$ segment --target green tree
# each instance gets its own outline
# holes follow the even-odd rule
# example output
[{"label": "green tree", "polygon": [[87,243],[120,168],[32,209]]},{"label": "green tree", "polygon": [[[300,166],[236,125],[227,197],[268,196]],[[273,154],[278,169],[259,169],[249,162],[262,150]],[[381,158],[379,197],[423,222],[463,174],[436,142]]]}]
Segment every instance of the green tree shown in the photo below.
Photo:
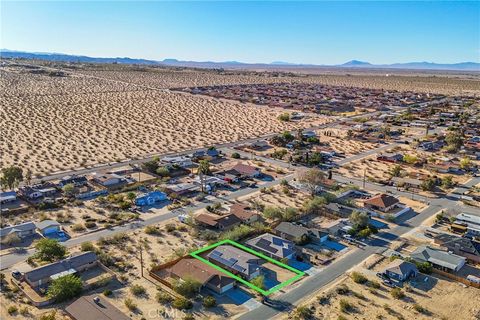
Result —
[{"label": "green tree", "polygon": [[290,121],[290,114],[287,112],[283,113],[278,116],[278,118],[280,121],[284,121],[286,122]]},{"label": "green tree", "polygon": [[414,164],[418,162],[418,157],[414,155],[405,154],[403,157],[403,161],[409,164]]},{"label": "green tree", "polygon": [[434,189],[435,185],[436,184],[435,179],[431,178],[426,179],[428,180],[424,180],[420,186],[423,191],[430,191]]},{"label": "green tree", "polygon": [[325,178],[325,174],[320,169],[316,168],[312,168],[310,169],[304,170],[297,173],[299,182],[303,184],[309,191],[312,196],[314,196],[320,186],[323,182]]},{"label": "green tree", "polygon": [[251,280],[250,283],[256,286],[261,289],[264,289],[265,287],[265,279],[263,275],[259,275]]},{"label": "green tree", "polygon": [[66,196],[70,197],[74,195],[75,187],[73,183],[69,183],[71,184],[67,184],[62,187],[62,191]]},{"label": "green tree", "polygon": [[463,136],[460,131],[455,130],[453,131],[449,131],[446,136],[445,139],[446,142],[450,150],[456,151],[459,150],[463,143]]},{"label": "green tree", "polygon": [[158,170],[159,164],[158,166],[159,159],[160,158],[156,157],[151,160],[147,162],[146,162],[142,165],[145,170],[152,173],[156,173],[157,168]]},{"label": "green tree", "polygon": [[126,196],[128,200],[130,200],[132,202],[135,200],[136,196],[137,195],[133,192],[128,192]]},{"label": "green tree", "polygon": [[472,165],[472,161],[469,158],[465,157],[460,160],[460,166],[461,168],[466,170],[470,169]]},{"label": "green tree", "polygon": [[186,297],[192,297],[196,295],[199,291],[201,286],[201,283],[194,279],[189,277],[184,278],[186,279],[176,281],[174,284],[174,290],[178,293]]},{"label": "green tree", "polygon": [[67,249],[56,240],[52,239],[45,238],[38,241],[35,245],[36,253],[36,257],[43,261],[52,261],[60,259],[64,257],[67,253]]},{"label": "green tree", "polygon": [[392,167],[391,172],[390,171],[391,176],[395,177],[399,177],[401,175],[402,169],[400,165],[394,165],[396,166]]},{"label": "green tree", "polygon": [[364,212],[355,211],[350,215],[349,219],[355,229],[359,230],[363,229],[367,227],[369,222],[369,216]]},{"label": "green tree", "polygon": [[52,282],[48,289],[47,294],[49,298],[53,298],[57,302],[62,302],[70,299],[79,295],[82,291],[82,283],[81,279],[77,276],[72,274],[60,277],[52,281]]},{"label": "green tree", "polygon": [[190,309],[193,307],[193,303],[189,300],[182,297],[179,297],[174,300],[172,304],[173,307],[180,310],[185,310]]},{"label": "green tree", "polygon": [[442,178],[442,187],[448,189],[453,187],[454,185],[453,177],[449,175]]},{"label": "green tree", "polygon": [[197,172],[199,173],[197,174],[202,174],[207,175],[211,174],[210,164],[208,160],[200,160]]},{"label": "green tree", "polygon": [[211,296],[207,296],[203,298],[203,300],[202,305],[206,308],[210,308],[215,307],[217,302],[216,301],[215,297]]},{"label": "green tree", "polygon": [[156,169],[156,174],[157,174],[162,177],[168,177],[170,173],[169,169],[166,167],[160,167]]},{"label": "green tree", "polygon": [[2,168],[1,171],[2,176],[0,178],[0,185],[5,189],[12,189],[18,186],[19,184],[23,179],[23,171],[21,168],[14,166],[9,166],[11,167]]}]

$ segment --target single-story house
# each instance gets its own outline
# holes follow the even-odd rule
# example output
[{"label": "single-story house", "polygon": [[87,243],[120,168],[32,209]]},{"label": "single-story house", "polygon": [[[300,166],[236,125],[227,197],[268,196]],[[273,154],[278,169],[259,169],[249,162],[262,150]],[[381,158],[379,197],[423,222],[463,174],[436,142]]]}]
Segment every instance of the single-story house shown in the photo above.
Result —
[{"label": "single-story house", "polygon": [[310,241],[317,243],[321,243],[328,240],[328,233],[317,229],[310,229],[300,225],[289,222],[281,222],[275,229],[276,234],[285,239],[299,243]]},{"label": "single-story house", "polygon": [[317,136],[315,132],[313,131],[303,131],[302,133],[302,137],[307,139],[309,138],[313,138]]},{"label": "single-story house", "polygon": [[240,274],[245,280],[250,280],[260,275],[261,268],[260,264],[262,259],[241,249],[228,245],[222,245],[213,249],[207,256],[209,261],[235,274]]},{"label": "single-story house", "polygon": [[208,227],[215,228],[221,230],[227,230],[232,228],[238,225],[242,222],[239,218],[232,214],[222,215],[223,216],[210,214],[202,213],[194,217],[196,222],[200,224]]},{"label": "single-story house", "polygon": [[332,202],[326,205],[325,204],[325,209],[326,209],[331,213],[340,217],[345,218],[349,217],[353,212],[355,209],[352,208],[338,203]]},{"label": "single-story house", "polygon": [[267,233],[259,236],[246,242],[246,245],[254,249],[259,251],[268,256],[272,258],[281,259],[293,259],[295,256],[295,246],[293,242],[271,234]]},{"label": "single-story house", "polygon": [[433,267],[444,271],[451,272],[457,272],[463,267],[466,262],[466,258],[444,251],[433,248],[425,245],[419,247],[411,254],[411,258],[419,262],[427,262],[431,263]]},{"label": "single-story house", "polygon": [[416,277],[419,272],[415,264],[401,259],[396,259],[392,262],[385,268],[384,273],[389,277],[399,281],[405,281],[412,277]]},{"label": "single-story house", "polygon": [[364,201],[364,206],[369,209],[382,211],[383,212],[387,212],[393,209],[399,204],[399,200],[396,198],[392,196],[383,193],[378,195],[377,195],[365,200]]},{"label": "single-story house", "polygon": [[244,204],[236,203],[230,206],[230,213],[234,215],[238,218],[244,223],[249,224],[258,221],[261,217],[261,216],[258,212],[254,210],[249,206]]},{"label": "single-story house", "polygon": [[20,187],[18,190],[20,195],[27,199],[28,200],[33,200],[38,199],[44,196],[42,192],[36,188],[29,186],[23,186],[25,187]]},{"label": "single-story house", "polygon": [[402,161],[403,159],[403,155],[399,153],[383,153],[385,154],[378,155],[377,158],[378,161],[382,161],[392,163],[397,163]]},{"label": "single-story house", "polygon": [[425,164],[425,168],[436,172],[443,173],[454,173],[459,171],[459,165],[449,162],[443,162],[439,163]]},{"label": "single-story house", "polygon": [[37,223],[36,224],[37,229],[39,230],[41,234],[45,236],[46,235],[50,234],[55,233],[61,230],[61,226],[60,223],[54,220],[44,220]]},{"label": "single-story house", "polygon": [[17,199],[17,195],[15,191],[9,191],[5,192],[0,192],[0,203],[3,204],[16,201]]},{"label": "single-story house", "polygon": [[168,270],[170,276],[175,279],[182,279],[191,278],[199,282],[202,288],[208,288],[217,293],[221,294],[231,289],[235,286],[235,280],[227,276],[222,272],[194,258],[186,258],[179,261]]},{"label": "single-story house", "polygon": [[87,251],[69,257],[60,261],[54,262],[34,269],[25,273],[24,276],[25,281],[33,288],[37,288],[48,283],[57,278],[70,274],[75,274],[91,268],[97,265],[97,257],[95,253],[91,251]]},{"label": "single-story house", "polygon": [[419,179],[407,178],[396,177],[392,177],[391,180],[393,182],[395,186],[400,187],[407,189],[411,189],[420,190],[422,185],[423,181]]},{"label": "single-story house", "polygon": [[443,233],[434,237],[434,243],[439,245],[447,249],[448,251],[460,256],[465,257],[469,261],[476,263],[480,263],[480,242],[464,237],[460,237],[449,234]]},{"label": "single-story house", "polygon": [[5,239],[8,235],[15,234],[20,238],[25,238],[29,236],[31,236],[35,234],[36,227],[34,223],[32,222],[26,222],[13,226],[5,227],[1,229],[0,230],[0,239]]},{"label": "single-story house", "polygon": [[184,183],[183,183],[167,185],[166,188],[167,193],[174,193],[178,195],[184,195],[195,192],[200,191],[200,186],[194,183],[190,183],[186,182]]},{"label": "single-story house", "polygon": [[91,176],[92,180],[96,183],[104,187],[110,188],[111,187],[117,187],[122,185],[127,184],[127,180],[123,177],[119,175],[115,174],[107,173],[93,173]]},{"label": "single-story house", "polygon": [[463,223],[467,225],[468,226],[477,227],[475,228],[480,228],[480,217],[478,216],[465,213],[460,213],[454,218],[456,219],[455,222],[458,223]]},{"label": "single-story house", "polygon": [[338,219],[333,221],[332,221],[322,225],[322,228],[327,231],[330,235],[335,236],[336,236],[340,235],[344,229],[348,227],[352,228],[348,219]]},{"label": "single-story house", "polygon": [[63,187],[68,184],[72,184],[76,187],[80,187],[88,184],[88,181],[86,177],[85,176],[81,176],[74,175],[70,176],[66,176],[61,179],[58,184],[60,186],[58,187]]},{"label": "single-story house", "polygon": [[162,162],[174,165],[177,165],[184,168],[193,166],[193,162],[191,158],[184,156],[173,156],[175,157],[169,156],[167,156],[161,159]]},{"label": "single-story house", "polygon": [[220,154],[218,150],[214,148],[210,148],[212,149],[202,150],[195,151],[192,155],[192,159],[193,158],[199,159],[207,157],[214,158],[219,157]]},{"label": "single-story house", "polygon": [[269,143],[265,140],[258,140],[256,141],[251,143],[249,147],[252,149],[262,149],[267,148],[269,147]]},{"label": "single-story house", "polygon": [[240,163],[238,163],[229,170],[226,172],[239,176],[243,178],[254,178],[258,177],[262,174],[261,173],[260,169],[253,166],[247,165]]},{"label": "single-story house", "polygon": [[149,192],[145,194],[137,196],[135,200],[135,205],[140,206],[152,205],[158,202],[164,201],[168,199],[167,195],[161,191],[155,190],[156,191]]},{"label": "single-story house", "polygon": [[91,295],[83,296],[77,299],[66,307],[65,311],[69,317],[73,320],[130,320],[130,317],[129,317],[117,308],[101,295],[97,294],[93,294]]}]

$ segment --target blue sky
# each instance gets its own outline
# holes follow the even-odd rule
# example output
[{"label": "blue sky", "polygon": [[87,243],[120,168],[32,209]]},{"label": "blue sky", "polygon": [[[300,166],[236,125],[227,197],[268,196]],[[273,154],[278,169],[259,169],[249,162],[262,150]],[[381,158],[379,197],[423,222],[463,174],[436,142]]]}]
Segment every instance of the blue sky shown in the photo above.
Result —
[{"label": "blue sky", "polygon": [[61,1],[45,2],[39,1],[29,2],[1,1],[1,47],[16,50],[78,54],[100,57],[127,57],[161,60],[165,58],[176,58],[181,60],[262,62],[283,61],[298,63],[337,64],[354,59],[378,63],[429,61],[444,63],[467,61],[480,62],[480,2],[442,2],[358,2],[252,2],[156,2],[100,1],[72,2]]}]

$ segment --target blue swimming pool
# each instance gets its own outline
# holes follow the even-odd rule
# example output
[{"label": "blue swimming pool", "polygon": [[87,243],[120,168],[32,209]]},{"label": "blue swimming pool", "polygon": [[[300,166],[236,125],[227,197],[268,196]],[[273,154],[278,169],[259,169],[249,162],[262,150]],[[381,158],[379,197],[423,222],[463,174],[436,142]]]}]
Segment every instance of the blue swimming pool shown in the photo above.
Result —
[{"label": "blue swimming pool", "polygon": [[346,246],[340,243],[333,241],[327,240],[322,243],[325,247],[326,247],[333,250],[337,251],[341,251],[346,248],[347,248]]}]

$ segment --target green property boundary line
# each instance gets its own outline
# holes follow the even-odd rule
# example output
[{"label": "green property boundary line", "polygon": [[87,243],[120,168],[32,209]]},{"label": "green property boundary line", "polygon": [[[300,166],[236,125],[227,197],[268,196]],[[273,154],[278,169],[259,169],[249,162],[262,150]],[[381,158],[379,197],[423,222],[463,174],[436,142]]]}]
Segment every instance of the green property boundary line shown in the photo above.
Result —
[{"label": "green property boundary line", "polygon": [[[191,256],[197,259],[223,273],[233,278],[237,281],[243,284],[260,293],[265,296],[267,296],[296,281],[305,275],[305,272],[299,270],[278,261],[252,249],[242,245],[232,240],[226,239],[200,249],[190,253],[190,257]],[[267,291],[260,288],[238,276],[229,271],[222,268],[205,259],[198,255],[223,244],[229,244],[257,256],[283,268],[293,272],[297,275],[271,288]]]}]

